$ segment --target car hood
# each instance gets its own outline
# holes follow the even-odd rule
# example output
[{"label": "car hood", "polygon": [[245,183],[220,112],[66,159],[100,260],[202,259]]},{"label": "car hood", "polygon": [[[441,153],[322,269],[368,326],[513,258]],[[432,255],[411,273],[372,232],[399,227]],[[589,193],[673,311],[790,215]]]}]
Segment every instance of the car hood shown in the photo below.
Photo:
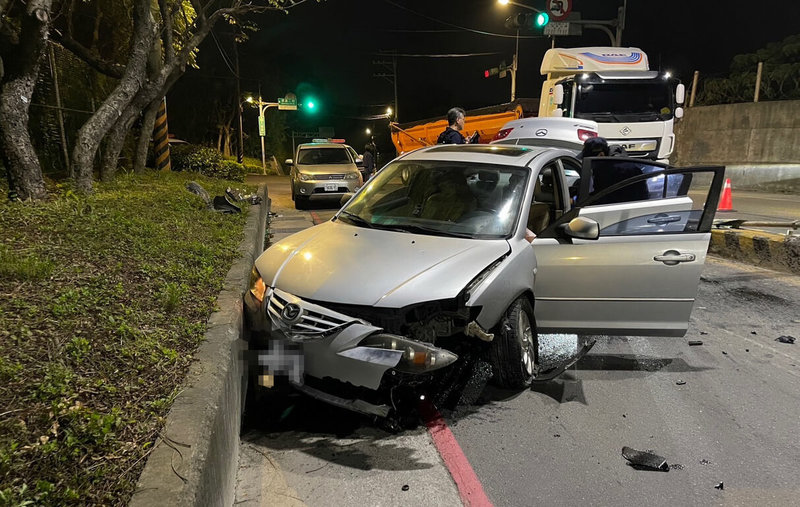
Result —
[{"label": "car hood", "polygon": [[288,237],[273,245],[256,260],[256,267],[267,285],[281,289],[302,298],[325,302],[396,308],[419,302],[454,298],[478,274],[491,263],[509,251],[509,244],[504,240],[476,240],[424,235],[363,228],[333,221],[321,224]]}]

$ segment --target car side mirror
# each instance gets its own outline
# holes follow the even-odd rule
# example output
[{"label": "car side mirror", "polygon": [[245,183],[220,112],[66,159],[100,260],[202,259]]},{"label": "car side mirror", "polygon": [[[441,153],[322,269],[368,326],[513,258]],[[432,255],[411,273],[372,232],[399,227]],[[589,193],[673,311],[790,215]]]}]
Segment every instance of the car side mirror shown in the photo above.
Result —
[{"label": "car side mirror", "polygon": [[285,162],[285,164],[289,166],[293,165],[293,160],[291,159],[286,159]]},{"label": "car side mirror", "polygon": [[344,193],[340,199],[340,208],[345,206],[353,196],[355,194],[351,192],[346,192],[348,193]]},{"label": "car side mirror", "polygon": [[564,226],[563,231],[569,236],[580,239],[596,240],[599,236],[599,225],[597,221],[586,217],[580,217],[580,216],[573,219]]}]

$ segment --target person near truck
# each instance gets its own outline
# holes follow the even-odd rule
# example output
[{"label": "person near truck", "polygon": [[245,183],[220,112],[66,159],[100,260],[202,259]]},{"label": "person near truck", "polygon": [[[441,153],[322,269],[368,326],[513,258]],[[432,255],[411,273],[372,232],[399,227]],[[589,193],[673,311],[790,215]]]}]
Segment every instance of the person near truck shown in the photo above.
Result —
[{"label": "person near truck", "polygon": [[362,156],[364,176],[364,181],[368,180],[373,174],[375,170],[374,144],[368,143],[365,146],[364,151]]},{"label": "person near truck", "polygon": [[452,107],[447,114],[448,126],[439,136],[437,140],[437,144],[460,144],[473,143],[477,141],[477,131],[469,140],[465,138],[461,132],[464,128],[466,116],[465,111],[459,107]]}]

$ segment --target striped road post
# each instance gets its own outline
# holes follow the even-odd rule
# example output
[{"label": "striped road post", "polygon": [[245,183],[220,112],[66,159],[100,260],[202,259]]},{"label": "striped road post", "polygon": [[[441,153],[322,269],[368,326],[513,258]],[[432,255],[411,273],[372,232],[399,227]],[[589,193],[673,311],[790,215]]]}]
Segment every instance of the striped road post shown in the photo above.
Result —
[{"label": "striped road post", "polygon": [[156,169],[168,172],[171,168],[170,159],[170,152],[168,136],[167,114],[166,107],[166,98],[165,96],[159,107],[154,124],[153,139]]}]

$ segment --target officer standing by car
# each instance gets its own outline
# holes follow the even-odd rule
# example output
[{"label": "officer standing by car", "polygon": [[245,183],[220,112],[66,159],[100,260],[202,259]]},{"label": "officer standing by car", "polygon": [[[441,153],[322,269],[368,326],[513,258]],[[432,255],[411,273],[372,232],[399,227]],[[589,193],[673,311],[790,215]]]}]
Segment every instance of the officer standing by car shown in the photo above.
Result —
[{"label": "officer standing by car", "polygon": [[371,143],[366,143],[362,157],[364,176],[364,181],[368,180],[373,174],[375,170],[375,160],[374,149],[375,145]]}]

